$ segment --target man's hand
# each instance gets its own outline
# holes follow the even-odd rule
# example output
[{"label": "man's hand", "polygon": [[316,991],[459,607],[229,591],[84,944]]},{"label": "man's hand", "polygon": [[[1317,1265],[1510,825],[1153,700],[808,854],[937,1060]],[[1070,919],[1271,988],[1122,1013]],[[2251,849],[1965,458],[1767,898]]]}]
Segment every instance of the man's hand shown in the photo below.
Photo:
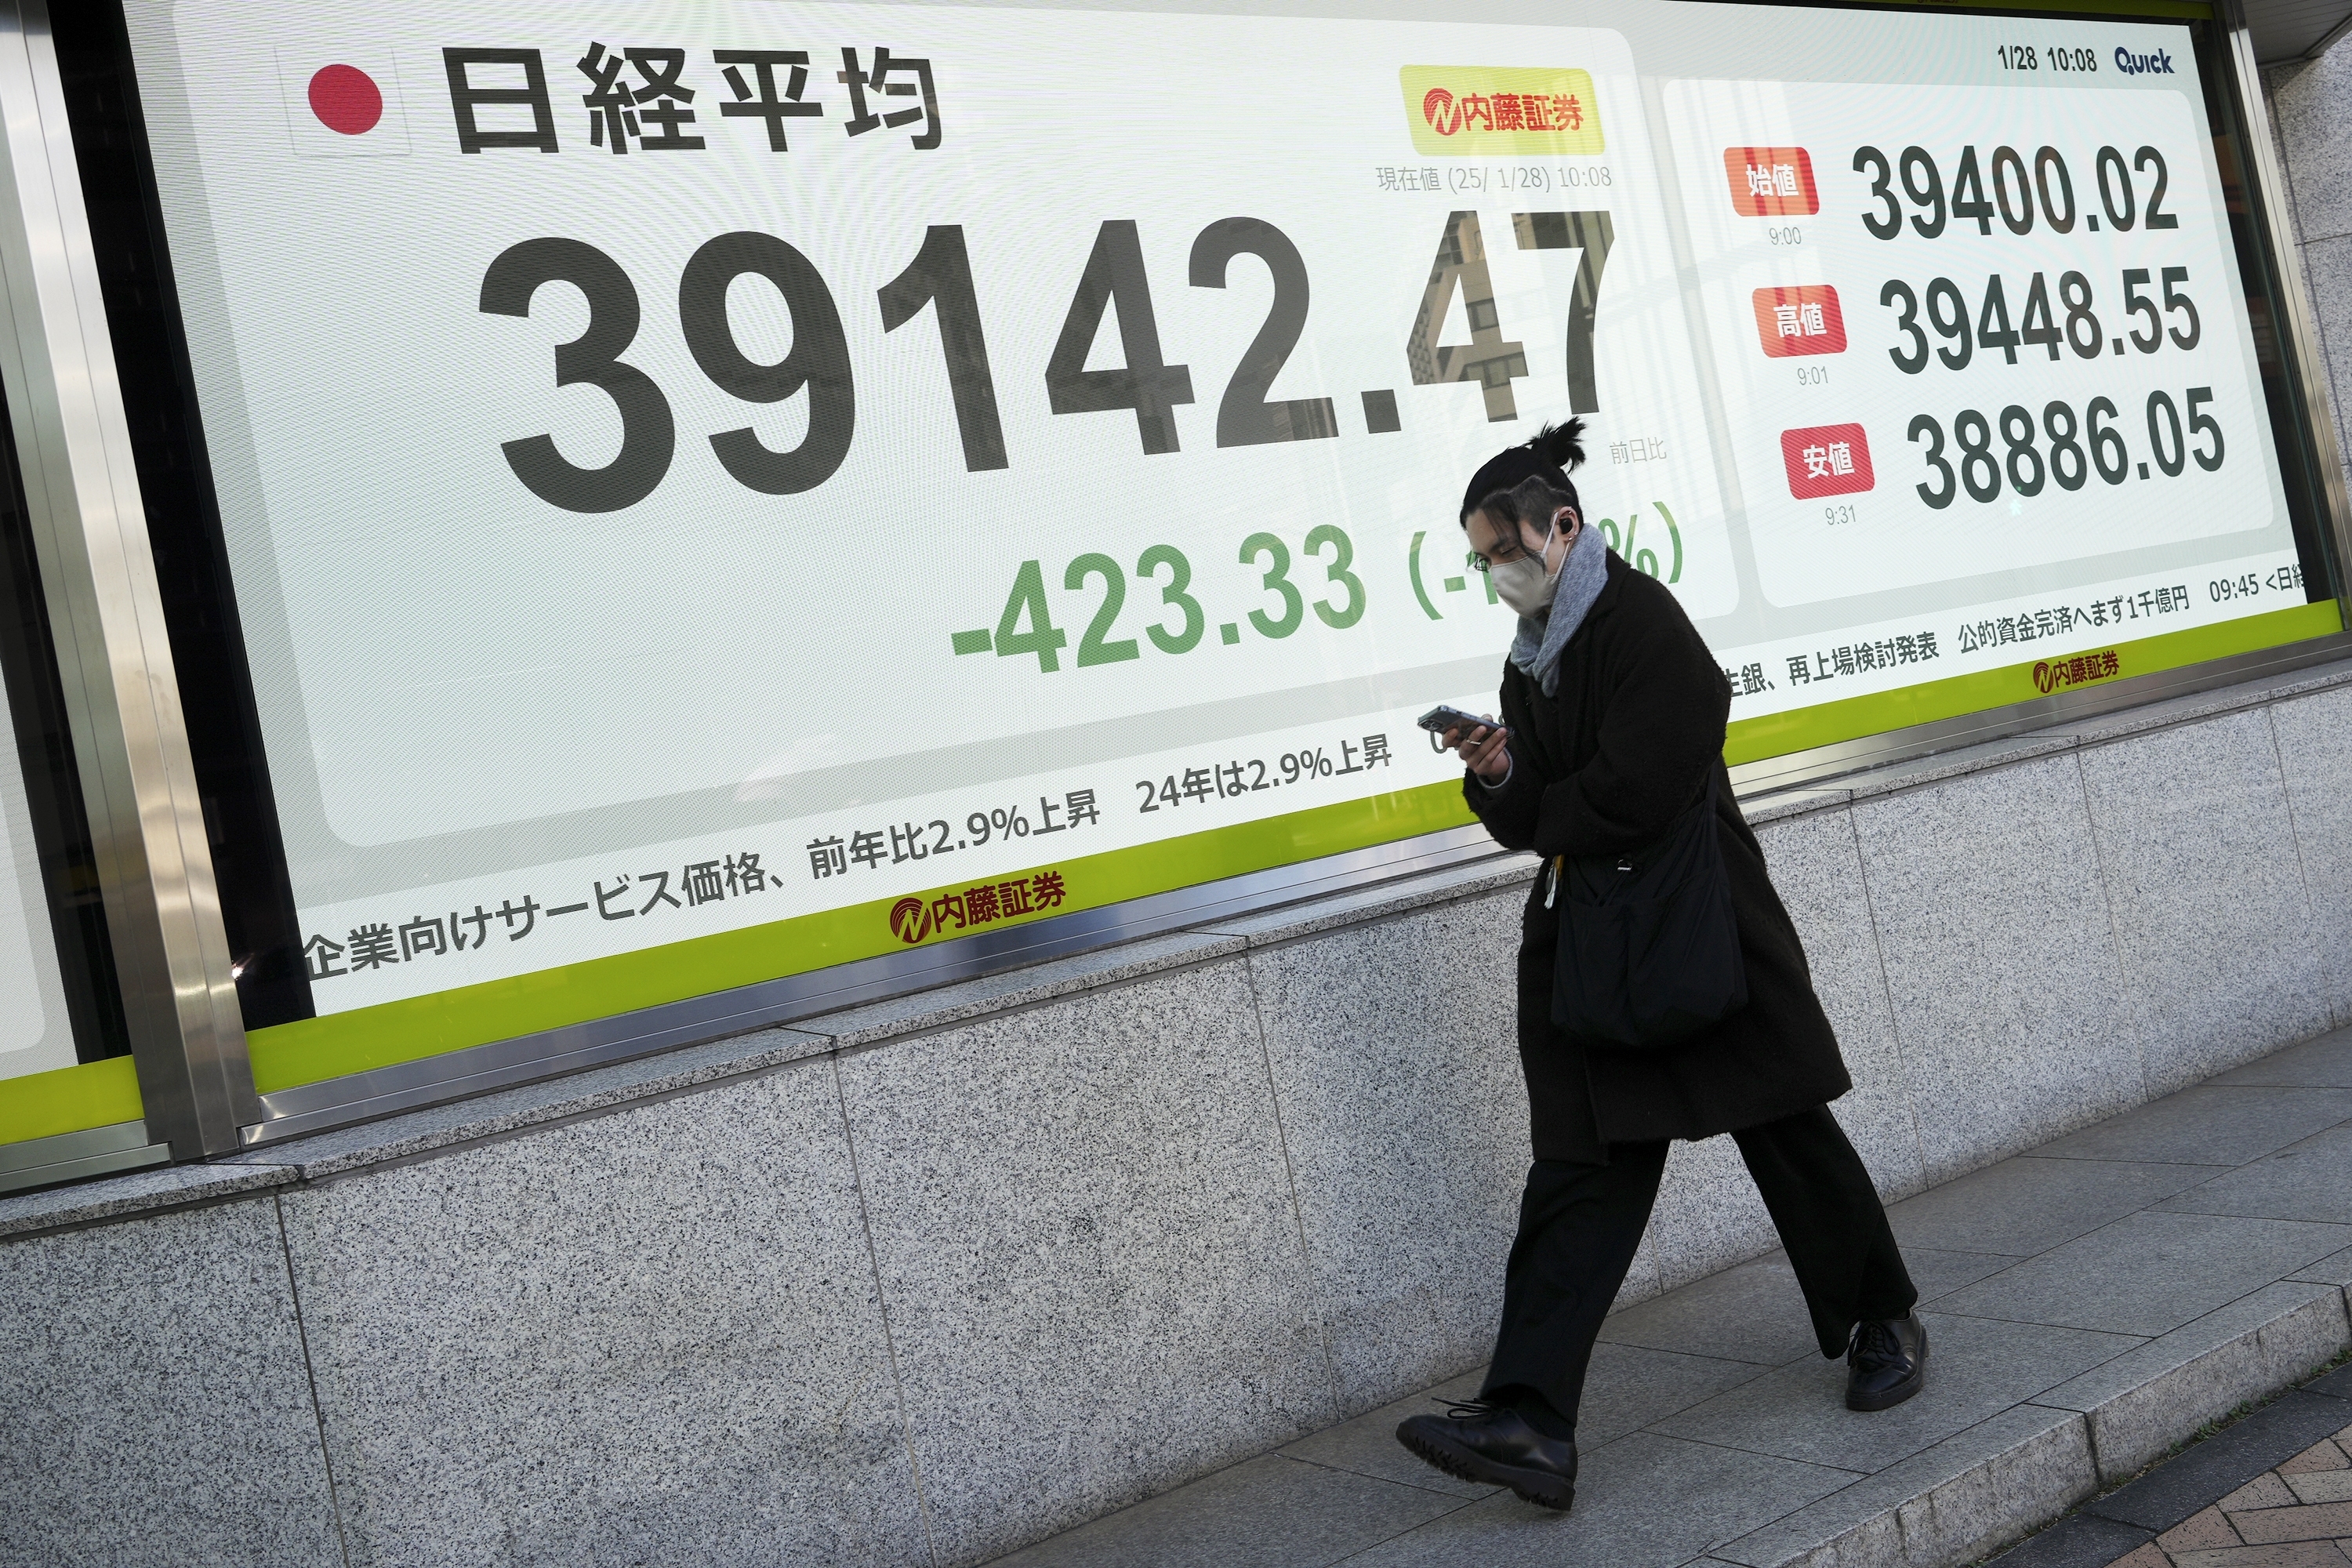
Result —
[{"label": "man's hand", "polygon": [[1511,760],[1507,747],[1507,731],[1493,724],[1492,715],[1486,715],[1486,723],[1471,728],[1466,736],[1460,729],[1447,731],[1443,738],[1444,746],[1456,751],[1466,766],[1488,784],[1499,784],[1510,773]]}]

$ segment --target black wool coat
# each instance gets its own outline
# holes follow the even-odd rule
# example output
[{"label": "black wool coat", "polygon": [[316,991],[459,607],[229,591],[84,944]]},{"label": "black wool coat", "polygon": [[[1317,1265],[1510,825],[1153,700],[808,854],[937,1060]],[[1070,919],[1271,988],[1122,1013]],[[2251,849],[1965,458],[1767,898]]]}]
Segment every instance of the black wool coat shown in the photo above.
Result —
[{"label": "black wool coat", "polygon": [[1716,777],[1718,826],[1745,963],[1748,1003],[1712,1030],[1664,1052],[1588,1046],[1552,1024],[1550,1005],[1559,915],[1545,905],[1549,866],[1529,892],[1517,964],[1518,1044],[1529,1096],[1535,1158],[1602,1163],[1610,1142],[1704,1138],[1778,1119],[1837,1098],[1852,1088],[1831,1026],[1813,991],[1801,942],[1769,879],[1759,843],[1735,801],[1722,755],[1731,692],[1721,668],[1669,590],[1610,553],[1605,585],[1561,654],[1555,697],[1507,660],[1500,697],[1513,772],[1499,790],[1466,775],[1465,798],[1496,839],[1507,848],[1572,857],[1625,853],[1655,842]]}]

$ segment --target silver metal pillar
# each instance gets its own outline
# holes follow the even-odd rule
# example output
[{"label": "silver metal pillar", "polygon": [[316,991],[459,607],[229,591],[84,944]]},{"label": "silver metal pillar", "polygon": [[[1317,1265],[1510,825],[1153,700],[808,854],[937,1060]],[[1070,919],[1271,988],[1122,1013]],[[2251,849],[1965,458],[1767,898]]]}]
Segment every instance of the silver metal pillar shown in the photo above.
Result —
[{"label": "silver metal pillar", "polygon": [[2279,160],[2243,0],[2215,0],[2217,16],[2225,31],[2236,92],[2243,120],[2245,153],[2260,205],[2255,226],[2271,250],[2282,352],[2307,425],[2338,571],[2352,575],[2352,496],[2347,494],[2330,384],[2296,234],[2288,187]]},{"label": "silver metal pillar", "polygon": [[215,879],[48,21],[47,0],[0,0],[0,386],[5,390],[149,1131],[182,1159],[236,1148],[239,1124],[259,1120]]}]

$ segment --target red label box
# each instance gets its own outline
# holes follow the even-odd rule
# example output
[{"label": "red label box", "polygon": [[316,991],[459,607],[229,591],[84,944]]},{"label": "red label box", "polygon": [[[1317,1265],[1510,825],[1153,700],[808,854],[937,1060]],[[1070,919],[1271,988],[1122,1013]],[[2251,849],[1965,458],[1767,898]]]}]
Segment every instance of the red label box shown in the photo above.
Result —
[{"label": "red label box", "polygon": [[1762,350],[1769,358],[1844,353],[1848,344],[1836,289],[1828,284],[1755,289],[1752,300]]},{"label": "red label box", "polygon": [[1733,205],[1742,216],[1810,216],[1819,212],[1820,203],[1813,172],[1807,151],[1801,147],[1749,147],[1725,149],[1724,159]]},{"label": "red label box", "polygon": [[1790,492],[1795,499],[1805,500],[1867,491],[1874,488],[1874,479],[1864,426],[1856,423],[1785,430],[1780,440]]}]

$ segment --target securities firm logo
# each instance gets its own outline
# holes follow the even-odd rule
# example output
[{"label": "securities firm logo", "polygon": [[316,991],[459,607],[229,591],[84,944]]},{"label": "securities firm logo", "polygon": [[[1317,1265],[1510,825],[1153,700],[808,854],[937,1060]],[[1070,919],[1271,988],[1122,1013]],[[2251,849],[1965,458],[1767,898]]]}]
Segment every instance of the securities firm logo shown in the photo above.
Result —
[{"label": "securities firm logo", "polygon": [[1599,155],[1606,147],[1591,74],[1575,68],[1408,66],[1401,68],[1400,79],[1414,149],[1423,155],[1485,155],[1555,156]]},{"label": "securities firm logo", "polygon": [[2039,692],[2049,694],[2059,689],[2114,678],[2121,672],[2118,650],[2110,648],[2097,652],[2037,662],[2032,672],[2032,679]]},{"label": "securities firm logo", "polygon": [[1032,876],[971,887],[927,900],[911,894],[896,901],[887,913],[892,933],[905,944],[915,945],[935,937],[1061,909],[1068,897],[1065,876],[1060,870],[1046,870]]}]

